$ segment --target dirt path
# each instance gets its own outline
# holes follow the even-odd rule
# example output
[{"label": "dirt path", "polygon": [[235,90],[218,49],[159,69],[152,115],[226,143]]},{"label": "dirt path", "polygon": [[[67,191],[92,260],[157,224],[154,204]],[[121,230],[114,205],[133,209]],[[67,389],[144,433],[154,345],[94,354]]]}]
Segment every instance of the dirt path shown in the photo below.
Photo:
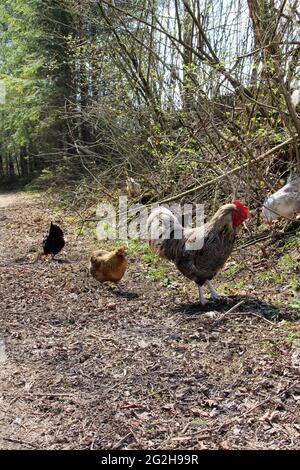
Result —
[{"label": "dirt path", "polygon": [[[0,449],[101,449],[105,448],[184,449],[300,449],[299,371],[291,334],[283,324],[273,325],[253,315],[225,315],[221,314],[241,299],[235,298],[212,315],[203,315],[195,300],[196,290],[188,283],[188,290],[173,289],[150,280],[147,265],[136,255],[130,258],[130,267],[121,291],[99,285],[87,275],[88,254],[94,242],[89,234],[77,239],[62,214],[53,214],[41,204],[15,195],[0,195]],[[43,235],[50,221],[59,217],[68,242],[60,262],[34,261]],[[245,312],[263,314],[263,304],[254,304],[245,300]],[[208,309],[216,311],[217,307],[211,304]],[[183,281],[178,277],[178,287]]]},{"label": "dirt path", "polygon": [[12,205],[17,204],[20,200],[20,196],[18,195],[19,194],[7,192],[9,193],[0,194],[0,209],[5,209]]}]

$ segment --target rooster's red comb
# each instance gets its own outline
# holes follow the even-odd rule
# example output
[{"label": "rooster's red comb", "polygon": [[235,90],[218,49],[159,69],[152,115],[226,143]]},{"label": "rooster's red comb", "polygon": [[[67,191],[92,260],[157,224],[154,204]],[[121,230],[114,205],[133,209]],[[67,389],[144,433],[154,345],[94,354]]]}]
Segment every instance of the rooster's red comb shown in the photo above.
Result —
[{"label": "rooster's red comb", "polygon": [[242,216],[246,219],[249,217],[249,210],[247,206],[239,200],[236,200],[232,202],[235,206],[239,208]]}]

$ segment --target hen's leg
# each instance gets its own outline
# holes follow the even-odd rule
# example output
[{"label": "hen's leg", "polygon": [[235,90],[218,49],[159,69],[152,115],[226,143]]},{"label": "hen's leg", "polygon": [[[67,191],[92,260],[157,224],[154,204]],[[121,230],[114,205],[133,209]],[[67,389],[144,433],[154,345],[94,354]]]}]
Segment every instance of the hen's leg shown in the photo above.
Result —
[{"label": "hen's leg", "polygon": [[208,287],[210,291],[211,295],[214,300],[220,300],[220,297],[216,290],[211,282],[212,281],[207,281]]},{"label": "hen's leg", "polygon": [[209,300],[205,299],[203,292],[203,288],[202,286],[198,286],[199,292],[200,302],[202,306],[206,305],[208,301]]}]

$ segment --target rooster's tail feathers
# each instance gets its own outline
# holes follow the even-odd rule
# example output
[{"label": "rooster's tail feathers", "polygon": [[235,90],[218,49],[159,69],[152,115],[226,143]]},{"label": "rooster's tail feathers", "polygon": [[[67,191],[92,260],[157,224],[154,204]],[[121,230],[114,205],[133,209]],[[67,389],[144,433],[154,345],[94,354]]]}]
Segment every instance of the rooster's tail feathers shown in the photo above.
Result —
[{"label": "rooster's tail feathers", "polygon": [[148,218],[147,223],[147,231],[149,238],[151,246],[156,249],[159,249],[166,240],[174,239],[178,239],[182,238],[183,232],[183,228],[179,221],[169,209],[162,207],[160,207],[153,210]]}]

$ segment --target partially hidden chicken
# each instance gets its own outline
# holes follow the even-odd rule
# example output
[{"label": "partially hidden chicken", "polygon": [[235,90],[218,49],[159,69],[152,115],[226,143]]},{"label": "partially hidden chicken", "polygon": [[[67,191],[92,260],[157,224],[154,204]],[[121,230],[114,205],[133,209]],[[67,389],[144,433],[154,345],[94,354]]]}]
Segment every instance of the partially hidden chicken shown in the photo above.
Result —
[{"label": "partially hidden chicken", "polygon": [[128,177],[126,183],[126,190],[129,197],[132,198],[136,197],[141,195],[141,185],[131,177]]},{"label": "partially hidden chicken", "polygon": [[64,248],[65,244],[64,235],[62,229],[57,225],[52,222],[51,223],[50,228],[48,233],[49,234],[44,237],[43,242],[43,254],[46,256],[51,255],[53,259],[56,254],[57,254]]},{"label": "partially hidden chicken", "polygon": [[238,229],[249,216],[248,207],[239,201],[234,201],[233,203],[224,205],[215,213],[211,220],[199,227],[190,229],[182,227],[177,218],[173,215],[171,211],[163,207],[153,210],[147,221],[147,229],[149,236],[149,244],[160,256],[174,262],[179,271],[188,278],[194,281],[198,285],[200,302],[204,306],[208,300],[204,298],[203,287],[206,281],[213,299],[218,300],[220,298],[211,281],[216,274],[224,265],[233,250],[234,243]]},{"label": "partially hidden chicken", "polygon": [[264,219],[264,223],[269,224],[281,217],[286,217],[284,218],[291,219],[296,214],[300,211],[300,175],[293,173],[289,177],[286,184],[280,189],[272,195],[264,202],[262,210],[263,215]]},{"label": "partially hidden chicken", "polygon": [[115,250],[110,252],[103,250],[98,250],[92,253],[90,261],[90,273],[98,282],[102,283],[106,281],[117,283],[121,280],[125,273],[128,265],[127,259],[124,246],[120,246]]}]

